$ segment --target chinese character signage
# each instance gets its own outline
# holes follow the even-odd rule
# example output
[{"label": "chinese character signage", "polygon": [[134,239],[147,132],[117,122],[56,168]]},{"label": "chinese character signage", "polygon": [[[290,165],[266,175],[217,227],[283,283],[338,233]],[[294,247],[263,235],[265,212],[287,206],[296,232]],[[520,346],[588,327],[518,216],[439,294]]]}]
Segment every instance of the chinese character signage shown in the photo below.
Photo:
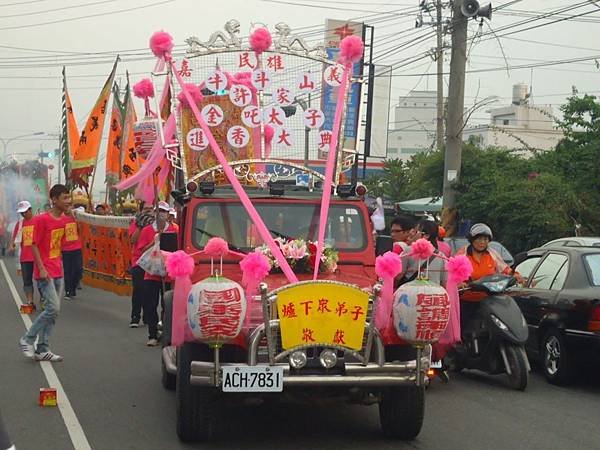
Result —
[{"label": "chinese character signage", "polygon": [[280,323],[282,344],[284,350],[304,345],[337,345],[360,351],[362,347],[369,297],[367,293],[355,287],[338,284],[316,283],[309,283],[292,286],[278,293],[277,298],[277,306]]}]

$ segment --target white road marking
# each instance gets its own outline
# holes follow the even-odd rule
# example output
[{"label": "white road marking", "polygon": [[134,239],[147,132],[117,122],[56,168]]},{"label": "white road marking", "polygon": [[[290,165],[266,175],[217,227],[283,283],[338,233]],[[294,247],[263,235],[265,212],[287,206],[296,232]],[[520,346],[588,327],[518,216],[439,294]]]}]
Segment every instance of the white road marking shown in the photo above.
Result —
[{"label": "white road marking", "polygon": [[[57,389],[58,407],[61,414],[73,445],[76,450],[91,450],[91,447],[61,383],[60,382],[51,362],[41,361],[39,363],[50,387]],[[0,265],[5,278],[6,279],[13,298],[19,309],[22,301],[3,260],[0,260]],[[20,314],[27,330],[31,327],[32,322],[28,315]],[[19,347],[15,343],[15,348]]]}]

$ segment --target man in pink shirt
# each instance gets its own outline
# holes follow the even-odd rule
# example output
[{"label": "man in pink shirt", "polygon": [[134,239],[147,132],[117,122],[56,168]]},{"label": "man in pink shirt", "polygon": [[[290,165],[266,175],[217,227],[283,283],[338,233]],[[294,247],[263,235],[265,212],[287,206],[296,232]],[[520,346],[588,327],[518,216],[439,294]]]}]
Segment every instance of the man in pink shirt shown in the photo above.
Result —
[{"label": "man in pink shirt", "polygon": [[[49,347],[49,339],[60,311],[60,299],[64,286],[61,248],[63,244],[65,231],[63,214],[70,207],[71,196],[66,186],[59,184],[52,187],[50,191],[50,199],[53,207],[47,212],[34,217],[34,229],[32,247],[34,259],[34,277],[43,302],[45,307],[35,320],[27,332],[19,341],[20,347],[25,356],[40,361],[58,362],[63,360],[62,356],[53,353]],[[34,353],[34,341],[38,339],[37,346]]]},{"label": "man in pink shirt", "polygon": [[11,246],[11,250],[15,250],[16,246],[19,245],[20,251],[20,261],[21,273],[23,280],[23,288],[28,303],[33,305],[33,270],[34,260],[32,251],[33,231],[33,215],[31,203],[25,200],[17,203],[17,212],[21,214],[22,218],[15,226],[12,237]]},{"label": "man in pink shirt", "polygon": [[62,248],[62,259],[64,267],[65,300],[69,300],[76,297],[76,291],[83,274],[82,245],[78,230],[78,225],[73,215],[72,209],[70,207],[64,214],[65,235],[64,244]]},{"label": "man in pink shirt", "polygon": [[[160,298],[164,295],[163,286],[163,281],[166,290],[170,288],[170,281],[167,277],[163,280],[158,276],[144,273],[144,285],[145,289],[144,300],[144,320],[148,326],[149,339],[146,344],[149,346],[154,346],[158,345],[158,322],[159,320],[157,310]],[[167,220],[170,208],[168,203],[161,201],[158,205],[157,221],[143,228],[140,234],[138,242],[140,249],[140,254],[151,248],[159,234],[173,233],[177,234],[179,227],[175,224],[169,224]]]},{"label": "man in pink shirt", "polygon": [[132,295],[131,302],[132,304],[129,328],[138,328],[142,312],[144,297],[144,271],[137,263],[142,253],[139,244],[139,238],[142,229],[153,222],[155,216],[152,212],[152,205],[141,203],[141,211],[135,217],[128,230],[128,234],[132,248],[131,268],[130,272],[132,276]]}]

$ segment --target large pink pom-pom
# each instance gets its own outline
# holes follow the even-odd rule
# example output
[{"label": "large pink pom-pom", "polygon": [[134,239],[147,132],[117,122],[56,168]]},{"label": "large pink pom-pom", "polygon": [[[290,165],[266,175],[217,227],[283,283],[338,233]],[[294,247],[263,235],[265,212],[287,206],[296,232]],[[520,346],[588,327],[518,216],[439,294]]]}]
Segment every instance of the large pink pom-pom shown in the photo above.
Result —
[{"label": "large pink pom-pom", "polygon": [[133,91],[135,96],[139,98],[145,99],[154,97],[154,89],[153,84],[151,80],[147,78],[141,80],[133,86]]},{"label": "large pink pom-pom", "polygon": [[468,280],[472,273],[473,269],[470,261],[467,256],[463,255],[458,255],[453,257],[449,258],[445,265],[448,272],[448,279],[453,282],[460,283]]},{"label": "large pink pom-pom", "polygon": [[409,256],[413,256],[418,259],[426,260],[430,258],[433,254],[435,249],[431,242],[423,238],[416,240],[411,246]]},{"label": "large pink pom-pom", "polygon": [[243,274],[243,284],[253,284],[258,283],[264,279],[268,274],[270,272],[271,268],[268,258],[263,254],[259,252],[250,252],[240,262],[239,264]]},{"label": "large pink pom-pom", "polygon": [[166,259],[166,266],[169,276],[173,278],[177,278],[185,276],[189,276],[193,273],[195,264],[193,258],[185,252],[181,250],[175,252],[168,255]]},{"label": "large pink pom-pom", "polygon": [[209,256],[216,257],[220,257],[225,255],[229,252],[229,248],[227,242],[223,239],[218,237],[210,238],[204,248],[204,253]]},{"label": "large pink pom-pom", "polygon": [[153,34],[150,39],[150,46],[151,50],[156,57],[161,58],[166,58],[171,52],[173,48],[173,40],[172,36],[168,33],[164,31],[158,31]]},{"label": "large pink pom-pom", "polygon": [[271,46],[272,42],[272,38],[270,33],[265,27],[260,27],[255,30],[250,36],[249,40],[251,48],[258,54],[260,54],[265,51]]},{"label": "large pink pom-pom", "polygon": [[402,264],[400,256],[392,251],[389,251],[376,258],[375,269],[377,275],[383,279],[392,279],[396,277],[402,270]]},{"label": "large pink pom-pom", "polygon": [[339,62],[345,65],[348,64],[352,64],[360,60],[363,55],[364,45],[361,38],[357,36],[346,36],[340,43]]},{"label": "large pink pom-pom", "polygon": [[264,128],[264,132],[266,145],[271,143],[275,133],[275,131],[273,127],[269,125],[266,125]]},{"label": "large pink pom-pom", "polygon": [[[203,101],[204,97],[201,91],[200,87],[192,83],[184,83],[185,88],[191,96],[193,100],[197,105]],[[178,94],[178,99],[182,104],[186,106],[190,106],[185,96],[183,91]]]}]

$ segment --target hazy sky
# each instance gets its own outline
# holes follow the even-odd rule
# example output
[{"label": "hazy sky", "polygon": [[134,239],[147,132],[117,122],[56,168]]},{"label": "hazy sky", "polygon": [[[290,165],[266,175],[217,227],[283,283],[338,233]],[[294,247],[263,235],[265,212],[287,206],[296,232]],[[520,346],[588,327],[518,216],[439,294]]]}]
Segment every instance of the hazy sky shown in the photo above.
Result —
[{"label": "hazy sky", "polygon": [[[119,67],[117,79],[123,80],[127,68],[134,83],[153,69],[153,58],[148,48],[148,40],[153,32],[162,29],[170,32],[180,49],[184,49],[184,40],[193,34],[206,41],[212,31],[219,30],[228,19],[237,18],[242,25],[242,35],[247,36],[251,22],[261,22],[271,27],[282,20],[313,42],[322,38],[325,18],[362,20],[375,26],[375,62],[395,66],[391,105],[397,104],[399,97],[414,89],[435,89],[435,76],[420,76],[435,71],[435,64],[426,58],[404,67],[402,61],[420,56],[436,43],[433,34],[424,42],[406,46],[397,52],[398,46],[414,38],[428,35],[431,28],[413,29],[419,0],[327,1],[294,1],[270,2],[255,0],[161,0],[0,0],[0,138],[6,139],[32,132],[58,133],[60,122],[62,64],[66,63],[69,88],[76,116],[81,127],[111,67],[113,56],[118,53],[125,54]],[[497,33],[510,66],[534,64],[550,61],[597,56],[600,62],[600,3],[560,0],[523,0],[495,13],[490,24]],[[552,104],[558,107],[575,85],[580,92],[600,93],[600,75],[595,60],[548,67],[528,68],[469,73],[467,77],[466,104],[472,103],[476,95],[480,98],[495,95],[501,97],[499,104],[509,103],[514,82],[533,82],[533,96],[535,104]],[[481,32],[485,35],[470,47],[469,70],[494,69],[505,65],[498,40],[492,37],[486,24]],[[527,16],[578,4],[585,5],[564,14],[570,15],[598,11],[575,19],[501,37],[526,25],[501,31],[506,26],[528,20]],[[41,144],[46,149],[57,148],[56,137],[36,136],[10,141],[8,153],[38,153]],[[474,115],[474,121],[484,122],[488,114],[482,111]],[[478,31],[477,23],[471,22],[470,37]],[[532,22],[528,27],[545,23],[555,18]],[[501,0],[494,7],[513,2]],[[450,51],[445,58],[449,63]]]}]

